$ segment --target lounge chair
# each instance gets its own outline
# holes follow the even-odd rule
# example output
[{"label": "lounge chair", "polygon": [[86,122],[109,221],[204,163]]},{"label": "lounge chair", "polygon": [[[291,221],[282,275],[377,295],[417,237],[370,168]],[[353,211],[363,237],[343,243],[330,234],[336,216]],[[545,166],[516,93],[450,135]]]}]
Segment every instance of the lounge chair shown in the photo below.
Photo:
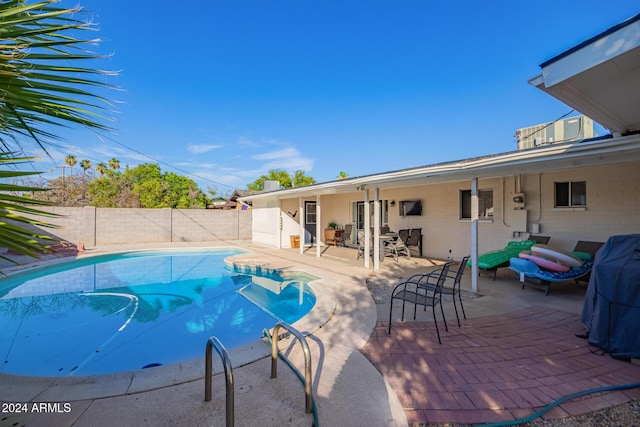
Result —
[{"label": "lounge chair", "polygon": [[[520,252],[524,250],[530,250],[531,248],[536,242],[532,240],[524,240],[522,241],[515,241],[509,242],[505,248],[501,250],[486,252],[478,257],[478,268],[483,271],[492,272],[493,276],[491,280],[495,281],[497,269],[509,267],[511,258],[517,257]],[[472,265],[471,260],[469,260],[468,265]]]},{"label": "lounge chair", "polygon": [[543,269],[530,260],[517,257],[511,258],[509,267],[519,276],[523,289],[527,286],[544,291],[547,296],[550,289],[551,283],[573,280],[577,282],[587,280],[590,275],[597,250],[604,244],[601,242],[578,241],[572,253],[583,261],[582,265],[578,267],[573,267],[565,272],[554,272]]},{"label": "lounge chair", "polygon": [[[574,254],[584,259],[589,259],[595,260],[596,255],[599,250],[604,244],[604,242],[588,241],[578,241],[575,246],[573,250]],[[589,282],[590,276],[590,272],[576,279],[575,278],[576,282]]]},{"label": "lounge chair", "polygon": [[528,239],[528,240],[532,240],[539,244],[547,244],[551,238],[548,236],[530,235]]}]

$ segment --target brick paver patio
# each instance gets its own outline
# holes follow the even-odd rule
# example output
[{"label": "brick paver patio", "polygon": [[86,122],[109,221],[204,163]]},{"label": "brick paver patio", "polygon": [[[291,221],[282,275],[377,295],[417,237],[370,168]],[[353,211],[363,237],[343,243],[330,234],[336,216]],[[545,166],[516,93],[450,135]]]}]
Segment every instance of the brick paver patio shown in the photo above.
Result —
[{"label": "brick paver patio", "polygon": [[[513,420],[528,416],[563,396],[599,387],[640,382],[640,367],[627,361],[617,360],[589,345],[585,339],[577,338],[574,334],[584,332],[578,315],[552,309],[532,307],[521,311],[464,320],[460,328],[450,320],[448,333],[441,325],[442,346],[438,344],[433,322],[392,322],[391,336],[387,334],[388,322],[378,322],[375,330],[362,352],[375,365],[399,396],[411,425],[423,423],[477,423]],[[542,416],[547,419],[580,414],[640,398],[640,388],[622,391],[612,391],[586,395],[563,403]]]}]

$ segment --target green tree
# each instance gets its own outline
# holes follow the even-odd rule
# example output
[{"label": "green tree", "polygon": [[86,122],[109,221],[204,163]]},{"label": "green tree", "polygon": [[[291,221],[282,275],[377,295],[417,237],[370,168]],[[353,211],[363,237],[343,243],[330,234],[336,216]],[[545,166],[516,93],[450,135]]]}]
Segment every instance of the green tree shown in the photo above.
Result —
[{"label": "green tree", "polygon": [[340,171],[337,177],[338,181],[339,180],[347,179],[348,178],[348,174],[344,171]]},{"label": "green tree", "polygon": [[87,159],[83,159],[82,161],[81,159],[80,166],[82,167],[83,171],[83,177],[85,176],[87,171],[90,169],[91,169],[92,165],[91,161]]},{"label": "green tree", "polygon": [[294,187],[299,187],[313,184],[316,182],[314,178],[307,176],[303,170],[296,170],[294,174],[293,183]]},{"label": "green tree", "polygon": [[[91,24],[78,19],[79,8],[68,9],[55,6],[56,0],[45,0],[28,3],[24,0],[7,0],[0,2],[0,124],[0,158],[3,166],[8,163],[31,162],[31,158],[17,158],[13,153],[21,150],[11,148],[14,143],[20,148],[21,139],[32,139],[46,152],[42,139],[59,139],[54,132],[56,127],[80,126],[105,131],[110,129],[101,123],[107,118],[105,114],[108,101],[93,90],[111,87],[104,82],[104,76],[111,73],[88,66],[75,65],[86,62],[92,63],[101,57],[87,49],[97,41],[81,37],[88,30],[92,29]],[[37,239],[42,237],[24,228],[25,224],[44,226],[48,224],[26,218],[21,214],[40,215],[49,215],[43,211],[27,206],[31,204],[41,205],[40,201],[3,193],[0,214],[6,221],[0,221],[0,245],[31,256],[46,250],[46,245]],[[0,172],[0,177],[8,179],[21,173],[14,170],[2,168]],[[26,187],[21,189],[2,183],[4,191],[37,191]]]},{"label": "green tree", "polygon": [[113,158],[108,161],[109,168],[114,171],[118,170],[120,167],[120,161],[115,158]]},{"label": "green tree", "polygon": [[252,183],[247,185],[247,188],[251,190],[255,190],[259,191],[263,189],[263,185],[264,181],[278,181],[281,187],[288,188],[313,184],[317,181],[311,177],[306,175],[304,171],[300,170],[295,171],[293,178],[291,176],[287,171],[280,169],[272,169],[266,174],[261,176]]},{"label": "green tree", "polygon": [[133,184],[124,177],[122,173],[117,172],[110,175],[104,175],[93,180],[88,183],[88,193],[90,201],[90,205],[98,207],[119,208],[141,208],[139,198],[133,191]]},{"label": "green tree", "polygon": [[100,177],[104,176],[104,175],[107,171],[107,166],[105,163],[101,162],[96,165],[95,169],[98,173]]},{"label": "green tree", "polygon": [[122,173],[116,172],[100,177],[89,183],[89,194],[92,200],[91,204],[100,207],[132,207],[155,208],[206,208],[210,201],[193,180],[171,172],[163,173],[157,164],[142,164],[132,168],[128,168]]}]

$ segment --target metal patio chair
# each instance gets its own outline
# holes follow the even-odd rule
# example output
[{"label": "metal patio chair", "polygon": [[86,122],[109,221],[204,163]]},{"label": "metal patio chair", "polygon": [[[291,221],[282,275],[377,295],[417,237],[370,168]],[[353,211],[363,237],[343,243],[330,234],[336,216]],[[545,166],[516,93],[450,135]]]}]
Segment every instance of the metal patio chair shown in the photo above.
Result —
[{"label": "metal patio chair", "polygon": [[[450,295],[452,299],[457,320],[458,326],[461,327],[456,301],[456,295],[457,295],[463,314],[464,319],[466,319],[466,314],[463,306],[460,287],[461,287],[461,280],[470,256],[465,256],[461,261],[457,270],[455,271],[449,270],[444,284],[441,291],[442,295]],[[416,281],[419,283],[425,281],[429,282],[429,280],[433,281],[433,277],[438,277],[441,269],[437,269],[427,274],[419,274],[412,276],[407,280],[412,281]],[[426,286],[434,287],[430,284]]]},{"label": "metal patio chair", "polygon": [[414,304],[414,321],[416,317],[417,306],[431,307],[439,343],[441,344],[441,340],[437,321],[435,313],[435,307],[439,304],[445,327],[448,332],[448,328],[442,305],[442,288],[447,276],[451,263],[446,263],[440,270],[439,274],[428,277],[423,277],[423,282],[413,281],[407,280],[397,285],[393,290],[390,305],[388,333],[391,334],[391,323],[394,299],[402,301],[402,313],[401,320],[404,321],[405,304],[408,303]]}]

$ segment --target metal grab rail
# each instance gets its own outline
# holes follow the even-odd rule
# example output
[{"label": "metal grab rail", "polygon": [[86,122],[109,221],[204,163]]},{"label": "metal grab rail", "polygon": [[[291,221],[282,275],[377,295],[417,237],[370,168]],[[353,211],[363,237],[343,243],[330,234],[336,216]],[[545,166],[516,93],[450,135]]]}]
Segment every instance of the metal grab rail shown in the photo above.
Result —
[{"label": "metal grab rail", "polygon": [[226,427],[234,427],[234,393],[233,370],[231,362],[227,351],[218,338],[214,336],[210,336],[206,346],[205,365],[205,401],[208,402],[212,400],[212,348],[215,347],[223,362],[226,384]]},{"label": "metal grab rail", "polygon": [[302,346],[305,362],[304,384],[305,394],[306,413],[311,413],[313,405],[312,384],[312,380],[311,357],[309,347],[305,338],[301,333],[286,322],[281,321],[276,324],[274,328],[271,352],[271,378],[277,378],[277,365],[278,351],[279,329],[283,328],[287,330],[296,337]]}]

